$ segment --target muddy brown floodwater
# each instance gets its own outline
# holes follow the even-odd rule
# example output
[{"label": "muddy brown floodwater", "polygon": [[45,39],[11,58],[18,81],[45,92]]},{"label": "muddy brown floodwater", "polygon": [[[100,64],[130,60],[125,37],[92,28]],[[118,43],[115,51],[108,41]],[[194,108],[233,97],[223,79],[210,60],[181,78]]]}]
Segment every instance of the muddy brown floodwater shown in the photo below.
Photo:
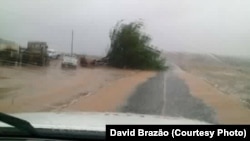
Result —
[{"label": "muddy brown floodwater", "polygon": [[126,99],[138,85],[144,82],[149,78],[155,76],[156,72],[146,71],[124,70],[101,67],[99,68],[83,68],[79,67],[75,70],[71,69],[61,69],[59,60],[55,61],[52,61],[49,67],[1,67],[0,72],[0,111],[12,113],[17,112],[27,112],[50,111],[115,111]]}]

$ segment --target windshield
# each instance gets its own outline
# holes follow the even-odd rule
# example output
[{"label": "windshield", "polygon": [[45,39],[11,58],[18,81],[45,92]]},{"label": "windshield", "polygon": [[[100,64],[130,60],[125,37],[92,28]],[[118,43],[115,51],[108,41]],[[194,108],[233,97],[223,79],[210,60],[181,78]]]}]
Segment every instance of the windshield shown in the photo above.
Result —
[{"label": "windshield", "polygon": [[[0,112],[13,114],[34,113],[67,113],[57,117],[57,121],[71,112],[108,114],[109,113],[129,113],[136,116],[143,114],[147,116],[155,115],[174,118],[180,118],[216,124],[250,124],[250,39],[250,16],[249,1],[213,0],[206,1],[194,0],[187,1],[177,0],[147,0],[143,1],[137,0],[52,0],[0,0],[0,9]],[[121,123],[128,123],[123,114],[121,120],[112,120]],[[144,124],[159,121],[148,117]],[[88,120],[97,122],[102,119],[97,117]],[[42,122],[47,118],[35,118]],[[135,118],[129,122],[137,122]]]}]

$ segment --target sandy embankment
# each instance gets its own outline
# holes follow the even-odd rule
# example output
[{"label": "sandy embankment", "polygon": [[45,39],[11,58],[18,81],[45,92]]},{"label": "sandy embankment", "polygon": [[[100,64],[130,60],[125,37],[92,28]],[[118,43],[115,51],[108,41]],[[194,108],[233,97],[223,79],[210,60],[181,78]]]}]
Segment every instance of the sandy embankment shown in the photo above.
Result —
[{"label": "sandy embankment", "polygon": [[181,73],[181,71],[178,73],[181,78],[185,80],[185,81],[189,87],[192,94],[193,95],[201,99],[208,105],[212,107],[215,111],[216,112],[219,123],[224,124],[250,124],[250,110],[243,106],[238,97],[232,95],[228,95],[224,94],[200,78],[189,73],[182,71]]}]

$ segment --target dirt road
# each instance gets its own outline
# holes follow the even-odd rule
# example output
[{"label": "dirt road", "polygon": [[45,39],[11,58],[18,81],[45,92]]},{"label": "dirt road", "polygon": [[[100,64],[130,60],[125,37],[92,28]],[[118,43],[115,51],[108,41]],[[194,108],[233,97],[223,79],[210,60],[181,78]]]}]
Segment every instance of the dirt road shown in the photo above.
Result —
[{"label": "dirt road", "polygon": [[122,70],[107,68],[78,68],[75,70],[68,69],[64,70],[60,68],[60,61],[53,61],[49,67],[42,68],[38,67],[24,67],[20,68],[16,67],[1,67],[0,74],[1,78],[0,85],[0,112],[25,112],[48,111],[113,111],[126,99],[136,86],[145,81],[149,78],[154,76],[156,72],[142,71]]}]

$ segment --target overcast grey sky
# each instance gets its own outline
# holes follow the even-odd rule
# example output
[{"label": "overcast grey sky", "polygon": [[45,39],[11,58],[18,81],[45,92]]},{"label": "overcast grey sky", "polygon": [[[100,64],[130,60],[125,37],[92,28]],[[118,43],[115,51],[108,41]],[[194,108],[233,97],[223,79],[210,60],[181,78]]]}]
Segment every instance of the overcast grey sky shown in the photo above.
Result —
[{"label": "overcast grey sky", "polygon": [[0,0],[0,38],[12,40],[26,47],[27,41],[33,40],[46,41],[51,48],[62,51],[70,51],[71,31],[73,29],[75,34],[74,47],[75,52],[85,53],[95,55],[104,55],[109,43],[109,31],[119,20],[123,19],[128,22],[140,19],[144,20],[146,32],[151,35],[153,44],[166,51],[190,51],[195,52],[250,56],[250,0]]}]

